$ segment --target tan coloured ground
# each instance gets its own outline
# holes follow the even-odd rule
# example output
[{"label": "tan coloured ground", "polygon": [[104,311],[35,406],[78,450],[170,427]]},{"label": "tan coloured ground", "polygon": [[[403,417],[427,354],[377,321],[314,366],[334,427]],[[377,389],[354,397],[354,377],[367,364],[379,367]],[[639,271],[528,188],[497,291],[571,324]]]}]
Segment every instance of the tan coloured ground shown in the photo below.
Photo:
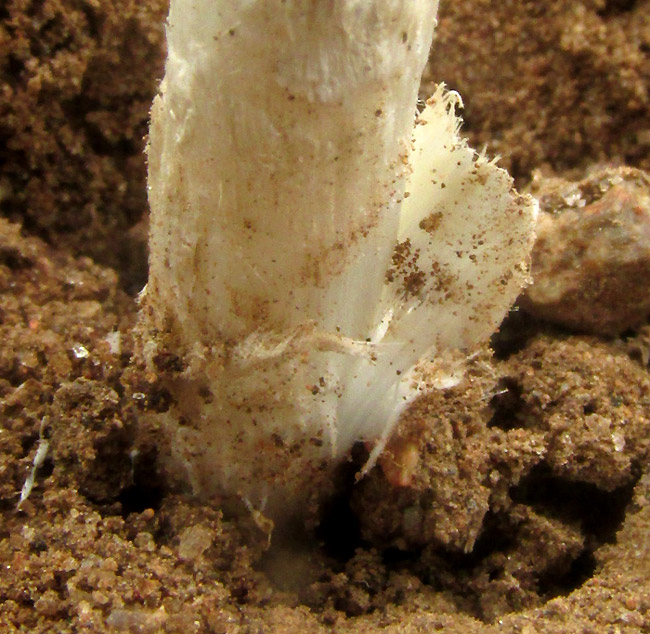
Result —
[{"label": "tan coloured ground", "polygon": [[[409,484],[395,489],[378,469],[358,486],[352,485],[355,468],[365,459],[363,446],[341,472],[337,498],[323,510],[319,529],[289,553],[264,553],[268,540],[264,524],[244,512],[224,518],[217,504],[196,503],[168,484],[156,466],[158,434],[150,413],[165,410],[170,399],[155,380],[130,361],[135,302],[119,288],[136,278],[132,263],[116,272],[70,253],[106,254],[144,214],[143,189],[131,200],[127,215],[114,215],[121,195],[110,179],[89,180],[88,172],[128,180],[132,192],[144,187],[138,148],[160,46],[161,2],[149,12],[121,0],[100,3],[11,0],[0,11],[0,71],[0,139],[9,139],[0,153],[1,210],[53,244],[49,246],[3,221],[0,225],[0,531],[0,631],[226,633],[380,632],[631,633],[650,631],[650,375],[650,326],[603,339],[557,330],[514,312],[493,342],[495,353],[476,358],[464,384],[416,405],[383,458],[384,472]],[[501,2],[443,2],[437,50],[445,50],[430,71],[464,93],[469,136],[499,152],[523,184],[534,167],[572,177],[581,169],[608,160],[647,168],[650,2]],[[73,144],[58,106],[73,92],[83,121],[94,121],[96,103],[82,100],[98,73],[109,66],[122,78],[121,108],[103,107],[103,132],[119,130],[129,144],[129,155],[79,134]],[[16,511],[21,489],[39,449],[50,443],[30,498]],[[133,55],[107,57],[117,32],[137,45]],[[34,77],[53,77],[46,92]]]}]

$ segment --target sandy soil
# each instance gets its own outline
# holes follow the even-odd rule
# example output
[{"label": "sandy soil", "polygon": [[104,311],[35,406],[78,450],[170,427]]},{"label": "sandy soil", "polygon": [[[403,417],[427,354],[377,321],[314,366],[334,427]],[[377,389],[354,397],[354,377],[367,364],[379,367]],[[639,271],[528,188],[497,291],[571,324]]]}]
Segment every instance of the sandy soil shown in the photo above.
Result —
[{"label": "sandy soil", "polygon": [[75,253],[87,255],[120,271],[125,286],[134,289],[146,280],[145,230],[133,229],[146,212],[145,165],[142,157],[149,109],[164,64],[164,40],[163,25],[167,1],[110,0],[106,2],[76,2],[68,0],[5,0],[0,6],[0,211],[5,216],[21,222],[26,230]]},{"label": "sandy soil", "polygon": [[[361,446],[337,478],[337,496],[322,509],[315,532],[287,552],[268,551],[268,525],[246,511],[224,513],[218,504],[194,501],[167,482],[155,459],[163,442],[154,415],[167,409],[170,398],[157,379],[133,362],[131,332],[137,309],[127,290],[143,277],[142,260],[103,256],[127,238],[139,243],[145,214],[141,138],[161,52],[159,19],[165,7],[142,9],[123,0],[99,3],[10,1],[0,12],[0,115],[0,202],[4,215],[24,226],[0,221],[0,517],[0,630],[37,632],[302,633],[316,632],[601,633],[650,631],[650,374],[650,325],[601,338],[554,328],[516,311],[457,388],[421,400],[400,427],[378,469],[356,486],[353,475],[366,456]],[[439,36],[429,73],[463,92],[471,140],[500,152],[522,185],[536,168],[570,177],[604,161],[648,168],[650,2],[563,1],[490,3],[467,0],[442,4]],[[17,510],[24,482],[47,447],[32,493]],[[61,104],[77,103],[77,129]],[[118,85],[97,80],[110,71],[120,77]],[[101,120],[102,143],[87,127]],[[105,145],[110,130],[118,130],[122,141]],[[117,40],[134,54],[114,53]]]}]

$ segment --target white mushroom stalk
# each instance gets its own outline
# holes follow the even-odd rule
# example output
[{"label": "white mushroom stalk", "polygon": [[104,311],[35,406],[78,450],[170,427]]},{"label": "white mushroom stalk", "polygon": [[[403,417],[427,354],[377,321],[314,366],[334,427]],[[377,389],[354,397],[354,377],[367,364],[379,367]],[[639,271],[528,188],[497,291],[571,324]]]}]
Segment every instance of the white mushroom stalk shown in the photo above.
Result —
[{"label": "white mushroom stalk", "polygon": [[458,135],[457,96],[439,88],[414,125],[418,87],[432,37],[438,3],[430,0],[172,0],[167,28],[168,52],[165,79],[153,107],[148,152],[151,219],[149,284],[143,294],[140,331],[142,355],[162,373],[175,402],[163,418],[173,451],[171,461],[200,495],[238,495],[275,517],[322,483],[357,440],[374,447],[367,468],[371,467],[405,408],[420,392],[456,383],[462,370],[458,363],[493,332],[525,282],[536,207],[531,199],[517,196],[507,173],[473,152]]}]

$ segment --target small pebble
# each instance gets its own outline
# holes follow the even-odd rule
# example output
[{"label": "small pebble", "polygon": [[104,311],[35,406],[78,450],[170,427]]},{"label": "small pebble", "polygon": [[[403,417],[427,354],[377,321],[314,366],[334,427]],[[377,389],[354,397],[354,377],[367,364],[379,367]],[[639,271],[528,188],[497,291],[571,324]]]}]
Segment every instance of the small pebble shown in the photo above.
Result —
[{"label": "small pebble", "polygon": [[178,555],[181,560],[188,561],[193,561],[197,559],[212,545],[214,538],[214,532],[207,527],[199,524],[186,528],[180,535],[180,541],[178,549]]},{"label": "small pebble", "polygon": [[575,183],[557,179],[541,180],[533,186],[533,193],[539,198],[541,211],[537,229],[537,240],[533,253],[532,271],[533,283],[527,290],[521,302],[523,308],[534,316],[574,330],[609,336],[640,326],[650,314],[650,294],[647,289],[650,278],[650,175],[643,171],[630,168],[605,169]]}]

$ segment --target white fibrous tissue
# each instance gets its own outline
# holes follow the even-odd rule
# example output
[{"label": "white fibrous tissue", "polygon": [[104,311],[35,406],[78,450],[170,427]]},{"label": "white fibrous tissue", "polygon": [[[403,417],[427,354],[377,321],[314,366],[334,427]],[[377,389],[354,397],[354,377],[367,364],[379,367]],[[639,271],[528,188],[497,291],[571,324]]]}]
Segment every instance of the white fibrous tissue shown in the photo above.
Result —
[{"label": "white fibrous tissue", "polygon": [[373,466],[404,411],[419,395],[459,383],[464,360],[490,337],[526,282],[536,209],[533,199],[515,193],[509,174],[469,148],[459,134],[460,96],[441,85],[419,114],[416,107],[420,79],[433,36],[438,3],[427,0],[191,0],[172,0],[167,28],[168,55],[164,80],[153,106],[148,150],[151,217],[149,282],[143,294],[139,329],[140,353],[162,378],[173,399],[169,411],[160,415],[169,441],[168,467],[202,496],[237,496],[273,517],[283,514],[325,483],[356,442],[364,442],[370,451],[363,473]]}]

